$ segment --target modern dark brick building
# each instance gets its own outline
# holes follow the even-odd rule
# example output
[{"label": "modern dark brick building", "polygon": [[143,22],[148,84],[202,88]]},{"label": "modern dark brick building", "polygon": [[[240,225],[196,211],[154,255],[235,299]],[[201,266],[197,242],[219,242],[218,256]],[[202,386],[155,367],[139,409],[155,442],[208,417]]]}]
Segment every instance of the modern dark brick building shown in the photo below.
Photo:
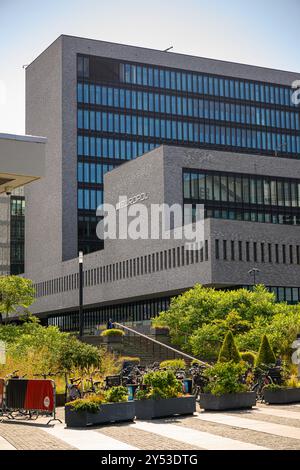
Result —
[{"label": "modern dark brick building", "polygon": [[[300,74],[67,36],[61,36],[26,69],[26,132],[48,136],[46,179],[27,189],[25,272],[38,283],[38,300],[35,307],[36,313],[46,316],[54,311],[57,320],[61,311],[74,310],[73,318],[76,325],[77,282],[76,267],[78,251],[83,250],[92,273],[86,275],[87,326],[106,320],[104,315],[119,316],[123,321],[132,316],[137,320],[155,313],[164,307],[170,297],[198,282],[223,288],[252,284],[247,270],[257,265],[261,271],[259,280],[272,288],[279,298],[294,302],[299,300],[299,268],[300,256],[297,236],[300,219],[300,110],[292,101],[292,81],[299,79]],[[206,245],[194,260],[177,261],[177,246],[158,246],[136,242],[131,254],[131,242],[106,242],[104,251],[102,242],[96,237],[96,207],[105,200],[115,202],[122,188],[129,197],[143,191],[151,181],[149,201],[173,203],[203,203],[205,207]],[[151,259],[146,273],[135,259],[148,253]],[[116,262],[128,262],[128,274],[121,280]],[[102,267],[109,266],[104,282]],[[142,158],[110,171],[144,154]],[[102,291],[99,285],[113,282]],[[72,321],[66,316],[70,330]]]}]

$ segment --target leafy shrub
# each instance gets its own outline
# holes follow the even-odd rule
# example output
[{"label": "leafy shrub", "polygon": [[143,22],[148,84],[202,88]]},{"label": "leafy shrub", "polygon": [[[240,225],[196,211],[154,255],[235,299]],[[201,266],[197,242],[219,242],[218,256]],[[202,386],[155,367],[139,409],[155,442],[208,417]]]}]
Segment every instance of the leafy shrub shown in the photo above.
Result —
[{"label": "leafy shrub", "polygon": [[154,320],[153,320],[151,325],[151,329],[152,328],[156,330],[164,330],[169,331],[170,329],[167,325],[159,324],[155,324]]},{"label": "leafy shrub", "polygon": [[186,364],[184,360],[185,359],[176,359],[172,360],[166,360],[161,362],[160,364],[160,368],[164,369],[168,369],[176,371],[179,370],[183,370],[186,368]]},{"label": "leafy shrub", "polygon": [[121,358],[120,356],[119,363],[123,364],[122,363],[126,362],[134,364],[140,364],[140,358],[138,357],[122,356]]},{"label": "leafy shrub", "polygon": [[124,336],[124,331],[120,329],[110,328],[112,329],[107,329],[103,331],[102,330],[101,336],[105,337],[114,336]]},{"label": "leafy shrub", "polygon": [[299,388],[300,387],[300,383],[298,378],[296,374],[292,374],[285,382],[284,385],[287,387],[295,388]]},{"label": "leafy shrub", "polygon": [[68,341],[64,342],[61,347],[58,360],[59,366],[62,370],[70,370],[74,368],[87,369],[91,367],[99,367],[100,363],[100,352],[98,348],[94,346],[84,343],[73,337],[69,337]]},{"label": "leafy shrub", "polygon": [[240,381],[242,375],[246,370],[246,366],[241,363],[237,364],[232,361],[224,363],[220,362],[209,368],[204,371],[204,376],[208,378],[209,381],[204,391],[218,396],[225,394],[238,393],[243,392],[247,390],[247,386]]},{"label": "leafy shrub", "polygon": [[231,331],[229,331],[226,335],[220,351],[218,361],[221,362],[227,362],[232,361],[236,363],[239,363],[241,359],[240,355],[236,346],[235,343],[233,335]]},{"label": "leafy shrub", "polygon": [[195,331],[191,331],[191,335],[189,338],[189,348],[194,355],[207,360],[211,360],[213,361],[217,360],[220,348],[222,344],[225,334],[220,327],[220,326],[214,323],[207,323],[202,326]]},{"label": "leafy shrub", "polygon": [[94,396],[92,397],[86,398],[82,398],[66,403],[66,406],[70,406],[71,410],[77,412],[81,412],[86,411],[90,413],[97,413],[100,409],[102,402],[103,404],[103,399],[100,397]]},{"label": "leafy shrub", "polygon": [[145,389],[138,389],[135,394],[135,399],[138,400],[142,400],[149,399],[149,390]]},{"label": "leafy shrub", "polygon": [[250,365],[253,366],[255,362],[256,358],[256,357],[255,353],[248,351],[244,352],[241,352],[240,355],[241,359]]},{"label": "leafy shrub", "polygon": [[124,402],[128,401],[128,391],[126,387],[122,386],[114,386],[107,390],[104,395],[105,401],[107,403],[117,403]]},{"label": "leafy shrub", "polygon": [[160,399],[175,398],[179,397],[182,392],[182,383],[176,379],[175,373],[170,370],[165,371],[152,371],[144,375],[143,380],[143,387],[138,390],[136,396],[137,399]]},{"label": "leafy shrub", "polygon": [[278,391],[284,389],[285,387],[274,383],[270,383],[270,384],[265,385],[263,389],[263,390]]},{"label": "leafy shrub", "polygon": [[256,368],[262,365],[270,365],[275,364],[276,360],[273,350],[270,345],[269,341],[266,335],[264,334],[262,338],[257,358],[255,364]]}]

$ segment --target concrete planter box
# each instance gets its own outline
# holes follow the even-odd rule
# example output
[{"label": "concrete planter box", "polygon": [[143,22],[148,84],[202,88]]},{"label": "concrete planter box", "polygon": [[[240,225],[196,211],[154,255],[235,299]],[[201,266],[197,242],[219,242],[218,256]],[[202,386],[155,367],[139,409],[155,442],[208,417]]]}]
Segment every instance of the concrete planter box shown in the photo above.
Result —
[{"label": "concrete planter box", "polygon": [[203,393],[200,394],[200,409],[219,411],[224,410],[238,409],[249,408],[256,405],[256,392],[243,392],[239,393],[225,394],[220,396],[216,396],[211,394]]},{"label": "concrete planter box", "polygon": [[169,329],[167,328],[155,328],[151,327],[150,330],[150,335],[157,336],[169,336]]},{"label": "concrete planter box", "polygon": [[102,404],[98,413],[90,413],[86,411],[77,412],[72,410],[70,406],[65,406],[65,420],[67,427],[83,427],[100,424],[110,423],[115,422],[130,421],[134,420],[135,413],[135,409],[134,402],[124,402],[120,403],[112,403]]},{"label": "concrete planter box", "polygon": [[267,389],[263,391],[263,393],[264,401],[269,404],[282,404],[300,402],[300,388],[295,388],[289,387],[291,388],[284,388],[276,390],[269,390]]},{"label": "concrete planter box", "polygon": [[193,414],[196,410],[196,401],[194,396],[188,396],[190,397],[185,397],[165,399],[155,400],[151,399],[147,400],[135,400],[135,409],[136,419],[146,420],[150,419],[166,417],[176,415],[184,415]]},{"label": "concrete planter box", "polygon": [[124,336],[116,335],[113,335],[109,336],[103,336],[101,337],[103,342],[104,343],[108,344],[123,343],[123,340]]}]

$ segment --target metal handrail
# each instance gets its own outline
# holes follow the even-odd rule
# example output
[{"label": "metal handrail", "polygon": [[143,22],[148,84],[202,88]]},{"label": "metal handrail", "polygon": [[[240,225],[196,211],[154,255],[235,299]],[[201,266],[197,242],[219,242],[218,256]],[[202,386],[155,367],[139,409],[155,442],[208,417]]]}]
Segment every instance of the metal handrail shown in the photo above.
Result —
[{"label": "metal handrail", "polygon": [[170,346],[160,342],[148,336],[122,324],[115,322],[114,321],[114,325],[124,329],[139,336],[144,338],[153,343],[155,343],[162,347],[163,347],[176,353],[177,354],[187,358],[191,360],[195,360],[203,365],[208,366],[209,366],[209,364],[202,361],[197,358],[178,350]]}]

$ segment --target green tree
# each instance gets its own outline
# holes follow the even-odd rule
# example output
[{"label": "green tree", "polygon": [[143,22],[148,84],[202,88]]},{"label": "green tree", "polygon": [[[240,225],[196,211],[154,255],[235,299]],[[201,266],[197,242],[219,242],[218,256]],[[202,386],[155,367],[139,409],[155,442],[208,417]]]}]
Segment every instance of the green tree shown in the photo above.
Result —
[{"label": "green tree", "polygon": [[88,370],[91,366],[99,367],[100,363],[100,351],[97,347],[87,344],[80,342],[77,338],[73,337],[69,337],[68,341],[64,341],[61,345],[59,352],[59,356],[58,361],[59,367],[64,371],[68,371],[78,367],[81,371]]},{"label": "green tree", "polygon": [[273,350],[269,342],[268,337],[264,334],[262,338],[261,343],[258,354],[255,364],[257,366],[266,365],[270,365],[275,364],[276,360]]},{"label": "green tree", "polygon": [[28,309],[34,300],[34,294],[35,294],[32,282],[31,280],[17,276],[0,276],[0,309],[1,315],[4,314],[5,323],[8,323],[9,315],[17,312],[18,308]]},{"label": "green tree", "polygon": [[227,362],[232,361],[235,363],[239,363],[241,359],[240,355],[235,343],[233,335],[231,331],[229,331],[226,335],[219,354],[218,362]]},{"label": "green tree", "polygon": [[196,329],[189,339],[189,344],[193,355],[200,358],[204,360],[216,360],[218,357],[219,351],[223,341],[226,332],[221,326],[214,323],[205,324],[200,328]]},{"label": "green tree", "polygon": [[195,340],[190,341],[191,336],[204,326],[215,323],[220,325],[220,331],[225,331],[232,330],[234,334],[245,332],[250,329],[253,322],[257,315],[267,319],[271,318],[277,310],[277,306],[274,294],[270,293],[262,286],[257,286],[251,291],[244,289],[239,289],[231,291],[216,290],[211,288],[206,288],[198,284],[193,288],[172,300],[168,310],[160,313],[158,317],[153,320],[153,325],[168,326],[170,330],[170,335],[172,342],[188,352],[192,352],[192,348]]}]

